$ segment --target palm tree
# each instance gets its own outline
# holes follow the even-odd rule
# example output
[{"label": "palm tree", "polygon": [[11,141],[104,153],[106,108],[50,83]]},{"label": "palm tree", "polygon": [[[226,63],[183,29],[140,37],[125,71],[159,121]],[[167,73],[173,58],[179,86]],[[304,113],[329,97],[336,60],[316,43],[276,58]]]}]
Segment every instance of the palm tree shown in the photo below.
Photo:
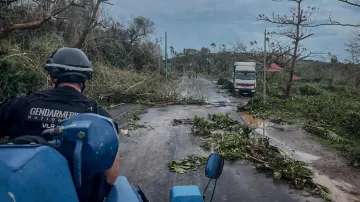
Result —
[{"label": "palm tree", "polygon": [[213,48],[214,52],[214,59],[213,63],[215,64],[216,53],[215,48],[216,48],[216,44],[214,42],[209,45]]},{"label": "palm tree", "polygon": [[226,47],[225,44],[222,44],[223,50],[224,53],[226,51]]},{"label": "palm tree", "polygon": [[215,53],[215,49],[216,45],[214,42],[209,45],[214,49],[214,53]]}]

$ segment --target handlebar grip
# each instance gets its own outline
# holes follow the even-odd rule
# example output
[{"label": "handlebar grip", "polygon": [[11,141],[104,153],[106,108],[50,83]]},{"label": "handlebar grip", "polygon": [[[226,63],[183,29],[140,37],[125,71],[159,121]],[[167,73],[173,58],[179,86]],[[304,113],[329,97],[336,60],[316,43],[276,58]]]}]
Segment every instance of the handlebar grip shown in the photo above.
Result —
[{"label": "handlebar grip", "polygon": [[63,127],[54,127],[56,128],[47,129],[42,132],[42,136],[47,140],[50,141],[48,140],[52,140],[52,137],[55,136],[61,135],[63,131]]}]

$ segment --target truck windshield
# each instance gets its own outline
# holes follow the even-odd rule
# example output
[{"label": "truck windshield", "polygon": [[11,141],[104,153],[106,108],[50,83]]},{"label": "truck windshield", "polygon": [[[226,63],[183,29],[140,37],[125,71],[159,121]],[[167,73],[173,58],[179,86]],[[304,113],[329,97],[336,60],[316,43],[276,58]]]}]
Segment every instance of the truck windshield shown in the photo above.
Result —
[{"label": "truck windshield", "polygon": [[256,80],[256,74],[257,73],[253,72],[237,71],[235,74],[235,79],[246,80]]}]

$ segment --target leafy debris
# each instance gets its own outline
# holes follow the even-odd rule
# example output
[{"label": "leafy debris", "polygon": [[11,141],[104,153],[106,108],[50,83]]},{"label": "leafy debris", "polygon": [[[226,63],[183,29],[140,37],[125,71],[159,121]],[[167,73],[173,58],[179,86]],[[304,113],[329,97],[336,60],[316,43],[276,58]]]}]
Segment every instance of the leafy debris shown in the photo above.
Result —
[{"label": "leafy debris", "polygon": [[[310,168],[306,166],[304,162],[296,161],[287,155],[280,149],[269,144],[269,139],[265,137],[256,137],[251,134],[253,130],[250,126],[243,124],[232,118],[227,114],[217,113],[219,114],[209,114],[207,119],[202,117],[195,116],[193,119],[194,124],[191,130],[193,135],[201,136],[203,140],[200,146],[207,149],[215,148],[214,150],[224,156],[226,160],[231,161],[240,159],[244,159],[252,163],[258,170],[263,172],[270,176],[272,176],[274,180],[285,180],[294,188],[308,191],[310,193],[321,197],[326,200],[330,201],[331,200],[329,196],[330,191],[325,187],[314,182],[313,177],[314,173]],[[175,168],[182,172],[183,172],[183,168]],[[172,163],[174,169],[178,164]],[[195,169],[195,167],[191,167],[191,169]],[[187,161],[184,162],[186,165]]]},{"label": "leafy debris", "polygon": [[308,124],[303,126],[304,130],[312,134],[316,135],[320,137],[329,139],[333,140],[337,142],[342,142],[349,141],[344,138],[338,135],[334,132],[323,127],[322,127]]},{"label": "leafy debris", "polygon": [[174,161],[169,162],[169,167],[172,172],[181,173],[186,173],[189,171],[194,171],[199,169],[200,168],[205,168],[206,163],[207,161],[207,157],[201,156],[188,156],[179,161]]},{"label": "leafy debris", "polygon": [[185,118],[187,119],[174,119],[173,122],[173,126],[175,126],[185,124],[193,124],[193,120],[189,118]]},{"label": "leafy debris", "polygon": [[146,126],[138,123],[136,122],[130,122],[127,124],[127,128],[130,130],[135,130],[141,128],[146,128]]},{"label": "leafy debris", "polygon": [[137,105],[131,109],[126,113],[126,117],[131,121],[135,121],[140,120],[139,115],[145,113],[146,113],[146,107],[142,105]]}]

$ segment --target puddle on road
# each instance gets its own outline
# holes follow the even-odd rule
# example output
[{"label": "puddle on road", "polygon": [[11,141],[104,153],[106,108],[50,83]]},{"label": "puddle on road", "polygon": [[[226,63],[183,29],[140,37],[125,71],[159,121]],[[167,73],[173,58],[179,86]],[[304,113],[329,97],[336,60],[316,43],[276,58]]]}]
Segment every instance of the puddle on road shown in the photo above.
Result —
[{"label": "puddle on road", "polygon": [[[270,138],[270,144],[271,144],[280,148],[288,155],[292,157],[295,160],[302,161],[308,163],[310,163],[319,159],[321,158],[318,156],[313,155],[309,153],[302,152],[297,150],[295,150],[286,145],[287,144],[278,139],[271,135],[275,131],[269,131],[267,128],[265,131],[265,136],[269,138]],[[255,134],[262,136],[263,136],[263,127],[259,127],[255,129]],[[268,124],[265,124],[265,128],[269,126]]]},{"label": "puddle on road", "polygon": [[[339,202],[360,202],[360,197],[358,192],[355,187],[345,182],[341,181],[331,180],[328,176],[320,175],[315,169],[314,181],[329,188],[331,192],[331,196],[334,201]],[[316,160],[320,159],[320,157],[307,153],[295,150],[289,147],[282,141],[277,139],[270,134],[281,131],[279,128],[274,131],[267,130],[266,127],[271,126],[265,122],[265,136],[269,137],[271,145],[277,146],[282,149],[283,149],[286,154],[290,156],[296,160],[303,161],[309,163]],[[243,112],[240,112],[240,115],[246,124],[256,127],[255,132],[258,135],[263,135],[263,120],[258,119],[251,115],[247,114]]]},{"label": "puddle on road", "polygon": [[224,101],[219,101],[217,102],[207,102],[210,107],[214,107],[216,108],[223,107],[227,107],[232,106],[234,105],[230,102]]},{"label": "puddle on road", "polygon": [[[266,136],[270,138],[270,142],[275,146],[277,146],[284,150],[288,155],[292,157],[296,160],[298,160],[310,163],[311,162],[320,159],[320,157],[307,153],[291,149],[290,147],[286,146],[286,144],[280,140],[277,139],[270,134],[274,131],[271,131],[267,130],[266,127],[270,126],[269,124],[265,122],[265,137]],[[247,114],[243,112],[240,112],[240,115],[245,122],[247,124],[258,128],[255,129],[255,133],[259,135],[263,135],[263,124],[264,124],[263,120],[255,118],[253,115]]]},{"label": "puddle on road", "polygon": [[241,112],[239,113],[242,118],[245,122],[247,124],[253,126],[258,127],[263,125],[263,121],[254,117],[253,115],[246,114],[245,112]]},{"label": "puddle on road", "polygon": [[320,157],[307,153],[306,153],[299,151],[295,151],[295,160],[298,160],[308,162],[316,161],[316,160],[320,159]]}]

